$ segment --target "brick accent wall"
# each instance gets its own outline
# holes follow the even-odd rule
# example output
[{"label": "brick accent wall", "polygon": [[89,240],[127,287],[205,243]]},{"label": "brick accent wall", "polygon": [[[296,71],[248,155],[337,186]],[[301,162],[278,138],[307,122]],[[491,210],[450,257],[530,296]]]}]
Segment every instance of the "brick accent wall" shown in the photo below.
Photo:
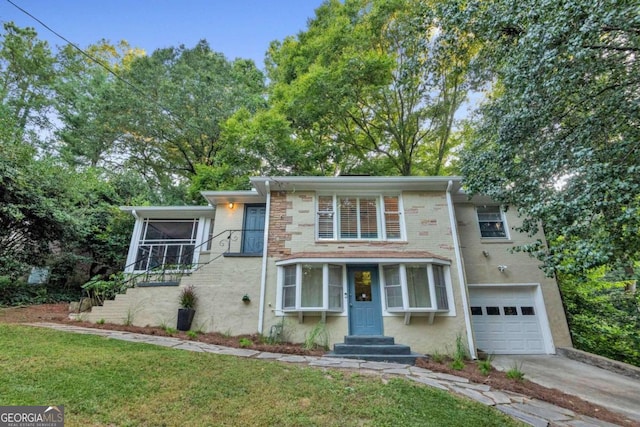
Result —
[{"label": "brick accent wall", "polygon": [[271,192],[271,201],[269,223],[268,249],[267,256],[272,257],[281,258],[291,254],[291,249],[285,247],[285,242],[290,241],[292,236],[287,230],[287,225],[292,224],[293,218],[287,215],[288,209],[292,209],[292,202],[287,200],[287,193],[284,191]]}]

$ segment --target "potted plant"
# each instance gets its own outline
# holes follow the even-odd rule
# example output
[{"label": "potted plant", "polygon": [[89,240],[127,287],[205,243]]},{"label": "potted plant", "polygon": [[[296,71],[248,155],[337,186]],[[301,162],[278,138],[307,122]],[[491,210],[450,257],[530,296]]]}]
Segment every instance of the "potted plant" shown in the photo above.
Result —
[{"label": "potted plant", "polygon": [[192,322],[195,315],[195,306],[197,302],[197,298],[194,287],[191,285],[183,288],[180,294],[179,301],[180,307],[178,311],[177,325],[177,329],[181,331],[188,331],[191,327]]}]

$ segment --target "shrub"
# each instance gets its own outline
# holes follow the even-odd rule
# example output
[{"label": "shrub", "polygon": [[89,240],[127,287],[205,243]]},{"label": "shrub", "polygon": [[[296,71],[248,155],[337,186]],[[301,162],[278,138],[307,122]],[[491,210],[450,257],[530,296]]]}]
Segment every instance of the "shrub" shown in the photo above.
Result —
[{"label": "shrub", "polygon": [[94,277],[82,286],[82,289],[86,291],[93,302],[97,305],[103,305],[104,301],[114,299],[117,295],[126,291],[127,286],[122,273],[110,275],[109,280],[104,280],[98,275]]},{"label": "shrub", "polygon": [[188,286],[184,287],[181,291],[179,299],[179,303],[181,308],[190,309],[194,309],[197,302],[197,296],[193,284]]},{"label": "shrub", "polygon": [[247,347],[251,347],[253,344],[253,342],[249,339],[245,337],[239,339],[239,346],[243,348]]},{"label": "shrub", "polygon": [[514,366],[509,369],[506,373],[506,377],[517,381],[522,381],[524,378],[524,374],[521,370],[521,365],[515,364],[514,362]]},{"label": "shrub", "polygon": [[326,328],[326,324],[323,322],[318,322],[308,334],[305,335],[304,349],[311,350],[319,347],[325,349],[325,350],[329,348],[329,335]]}]

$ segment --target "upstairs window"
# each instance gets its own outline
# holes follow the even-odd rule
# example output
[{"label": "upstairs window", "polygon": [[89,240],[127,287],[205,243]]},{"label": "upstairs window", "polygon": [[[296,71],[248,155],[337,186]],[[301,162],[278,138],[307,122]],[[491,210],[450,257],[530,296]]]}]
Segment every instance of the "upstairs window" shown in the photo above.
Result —
[{"label": "upstairs window", "polygon": [[397,240],[402,238],[402,218],[400,208],[400,197],[394,195],[374,196],[320,195],[318,199],[317,222],[317,238],[329,240]]},{"label": "upstairs window", "polygon": [[486,238],[508,238],[506,229],[506,225],[502,211],[499,206],[486,206],[482,207],[477,207],[477,214],[481,237]]}]

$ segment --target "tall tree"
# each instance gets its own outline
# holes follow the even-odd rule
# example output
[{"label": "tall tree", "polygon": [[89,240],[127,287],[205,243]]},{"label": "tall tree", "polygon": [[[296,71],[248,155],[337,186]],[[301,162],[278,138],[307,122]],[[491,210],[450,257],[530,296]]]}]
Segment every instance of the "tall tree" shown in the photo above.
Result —
[{"label": "tall tree", "polygon": [[237,111],[243,108],[253,112],[265,104],[264,93],[264,77],[252,61],[241,59],[228,61],[222,54],[212,51],[206,41],[200,41],[192,50],[183,46],[156,50],[151,56],[135,58],[123,77],[137,88],[120,82],[116,101],[121,112],[120,127],[127,150],[128,164],[149,178],[167,187],[178,181],[185,181],[198,173],[198,165],[220,166],[218,154],[223,147],[221,140],[222,124]]},{"label": "tall tree", "polygon": [[71,165],[97,166],[116,165],[122,162],[122,147],[118,143],[123,134],[117,125],[120,111],[117,107],[117,73],[124,73],[133,59],[144,54],[142,50],[131,48],[124,40],[115,45],[104,40],[88,47],[84,53],[69,44],[60,50],[57,56],[58,75],[55,86],[56,109],[62,125],[56,133],[61,142],[60,153]]},{"label": "tall tree", "polygon": [[450,136],[456,111],[465,100],[468,88],[468,60],[474,48],[473,43],[461,33],[454,37],[444,32],[433,4],[429,2],[397,0],[328,0],[318,8],[306,31],[271,45],[268,55],[268,73],[271,83],[271,101],[276,109],[289,119],[298,143],[307,143],[310,150],[325,147],[322,152],[333,155],[329,160],[334,169],[355,172],[398,174],[403,175],[438,174],[444,171],[446,158],[452,147]]},{"label": "tall tree", "polygon": [[31,142],[38,141],[41,137],[41,133],[47,129],[51,104],[51,85],[55,75],[53,67],[54,59],[46,41],[38,40],[36,31],[32,28],[20,28],[11,22],[3,23],[3,31],[0,35],[0,102],[8,107],[4,114],[12,114],[14,121],[14,125],[22,134],[23,138],[30,138]]},{"label": "tall tree", "polygon": [[[523,231],[534,234],[542,224],[551,238],[551,245],[547,248],[538,241],[520,248],[539,257],[548,271],[583,272],[595,266],[605,265],[624,268],[629,276],[634,276],[634,263],[640,255],[640,40],[640,12],[636,1],[528,0],[515,6],[509,1],[496,0],[487,2],[461,2],[447,12],[455,24],[467,23],[476,36],[485,40],[487,49],[480,54],[495,81],[492,97],[481,111],[476,137],[461,159],[467,187],[472,193],[485,193],[506,205],[515,206],[524,218]],[[562,262],[570,256],[573,262]]]}]

